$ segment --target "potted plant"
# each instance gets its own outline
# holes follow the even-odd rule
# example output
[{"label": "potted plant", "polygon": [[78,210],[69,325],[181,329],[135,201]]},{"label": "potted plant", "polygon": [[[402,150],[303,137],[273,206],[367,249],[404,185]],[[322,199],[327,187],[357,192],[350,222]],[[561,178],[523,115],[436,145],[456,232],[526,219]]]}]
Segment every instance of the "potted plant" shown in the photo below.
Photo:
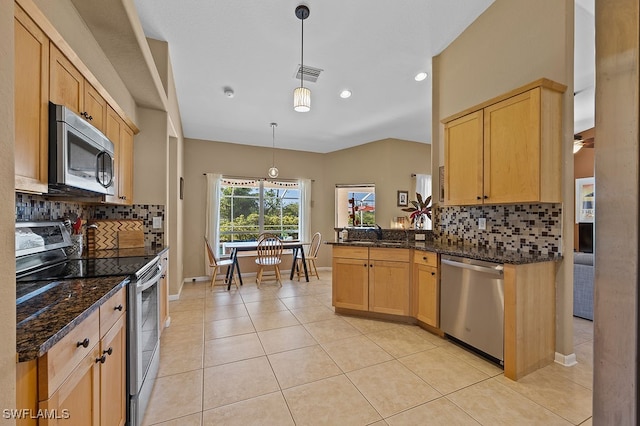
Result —
[{"label": "potted plant", "polygon": [[411,223],[414,224],[417,229],[423,229],[424,225],[425,216],[431,219],[431,212],[432,208],[431,203],[432,197],[430,196],[423,200],[421,193],[416,193],[417,201],[409,201],[413,205],[410,207],[400,209],[406,212],[410,212]]}]

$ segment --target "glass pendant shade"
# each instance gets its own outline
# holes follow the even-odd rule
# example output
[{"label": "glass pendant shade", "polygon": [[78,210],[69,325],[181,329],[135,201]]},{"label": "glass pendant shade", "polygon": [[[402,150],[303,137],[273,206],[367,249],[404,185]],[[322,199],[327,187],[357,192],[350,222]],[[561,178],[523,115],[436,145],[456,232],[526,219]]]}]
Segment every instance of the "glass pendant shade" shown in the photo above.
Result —
[{"label": "glass pendant shade", "polygon": [[294,91],[294,110],[298,112],[308,112],[310,109],[311,92],[308,88],[304,87],[297,87]]},{"label": "glass pendant shade", "polygon": [[274,178],[278,177],[279,172],[278,168],[274,167],[271,167],[268,171],[268,175],[270,178]]}]

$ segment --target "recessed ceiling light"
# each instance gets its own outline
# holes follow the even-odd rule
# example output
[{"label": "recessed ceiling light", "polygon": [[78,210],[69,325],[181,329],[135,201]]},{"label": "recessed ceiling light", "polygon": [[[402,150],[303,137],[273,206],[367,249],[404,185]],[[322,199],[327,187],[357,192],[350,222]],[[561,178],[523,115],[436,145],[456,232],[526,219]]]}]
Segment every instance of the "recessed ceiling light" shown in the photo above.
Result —
[{"label": "recessed ceiling light", "polygon": [[340,92],[340,97],[344,99],[349,98],[352,94],[353,93],[349,90],[344,90]]},{"label": "recessed ceiling light", "polygon": [[417,81],[421,81],[425,80],[428,76],[428,73],[424,72],[420,72],[413,78]]}]

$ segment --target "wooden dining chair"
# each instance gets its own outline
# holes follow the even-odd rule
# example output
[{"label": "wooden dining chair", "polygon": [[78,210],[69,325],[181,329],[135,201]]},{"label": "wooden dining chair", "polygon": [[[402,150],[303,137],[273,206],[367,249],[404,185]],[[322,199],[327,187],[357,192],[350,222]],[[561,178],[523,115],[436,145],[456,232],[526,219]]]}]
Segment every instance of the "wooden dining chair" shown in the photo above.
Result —
[{"label": "wooden dining chair", "polygon": [[[322,238],[320,232],[316,232],[313,236],[308,250],[305,254],[305,260],[307,264],[308,275],[312,276],[315,275],[319,279],[316,263],[318,252],[321,244]],[[303,270],[302,257],[299,250],[295,261],[298,280],[299,281]]]},{"label": "wooden dining chair", "polygon": [[[221,260],[217,259],[213,250],[207,238],[204,237],[206,247],[209,261],[209,267],[212,268],[211,282],[211,286],[214,287],[215,285],[216,277],[221,268],[225,266],[228,268],[233,264],[233,259],[225,259]],[[229,286],[228,279],[225,275],[224,281],[217,285],[222,285]],[[238,289],[238,285],[235,276],[229,277]]]},{"label": "wooden dining chair", "polygon": [[266,267],[273,267],[275,274],[276,280],[281,287],[282,285],[281,281],[280,268],[281,260],[283,249],[282,241],[275,235],[271,234],[262,234],[258,240],[257,251],[257,257],[255,261],[259,268],[257,274],[256,280],[258,288],[260,287],[265,266]]}]

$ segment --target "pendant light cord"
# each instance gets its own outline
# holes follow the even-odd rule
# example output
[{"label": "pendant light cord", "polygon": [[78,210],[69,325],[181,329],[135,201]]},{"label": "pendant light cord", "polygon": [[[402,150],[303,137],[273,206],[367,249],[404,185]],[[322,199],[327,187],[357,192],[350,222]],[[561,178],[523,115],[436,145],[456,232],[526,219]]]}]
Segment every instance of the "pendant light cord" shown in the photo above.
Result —
[{"label": "pendant light cord", "polygon": [[275,128],[277,125],[277,123],[271,123],[272,129],[272,167],[275,167]]},{"label": "pendant light cord", "polygon": [[303,63],[304,47],[304,18],[305,20],[304,16],[301,20],[301,66],[300,73],[301,87],[305,87],[303,85],[304,65]]}]

